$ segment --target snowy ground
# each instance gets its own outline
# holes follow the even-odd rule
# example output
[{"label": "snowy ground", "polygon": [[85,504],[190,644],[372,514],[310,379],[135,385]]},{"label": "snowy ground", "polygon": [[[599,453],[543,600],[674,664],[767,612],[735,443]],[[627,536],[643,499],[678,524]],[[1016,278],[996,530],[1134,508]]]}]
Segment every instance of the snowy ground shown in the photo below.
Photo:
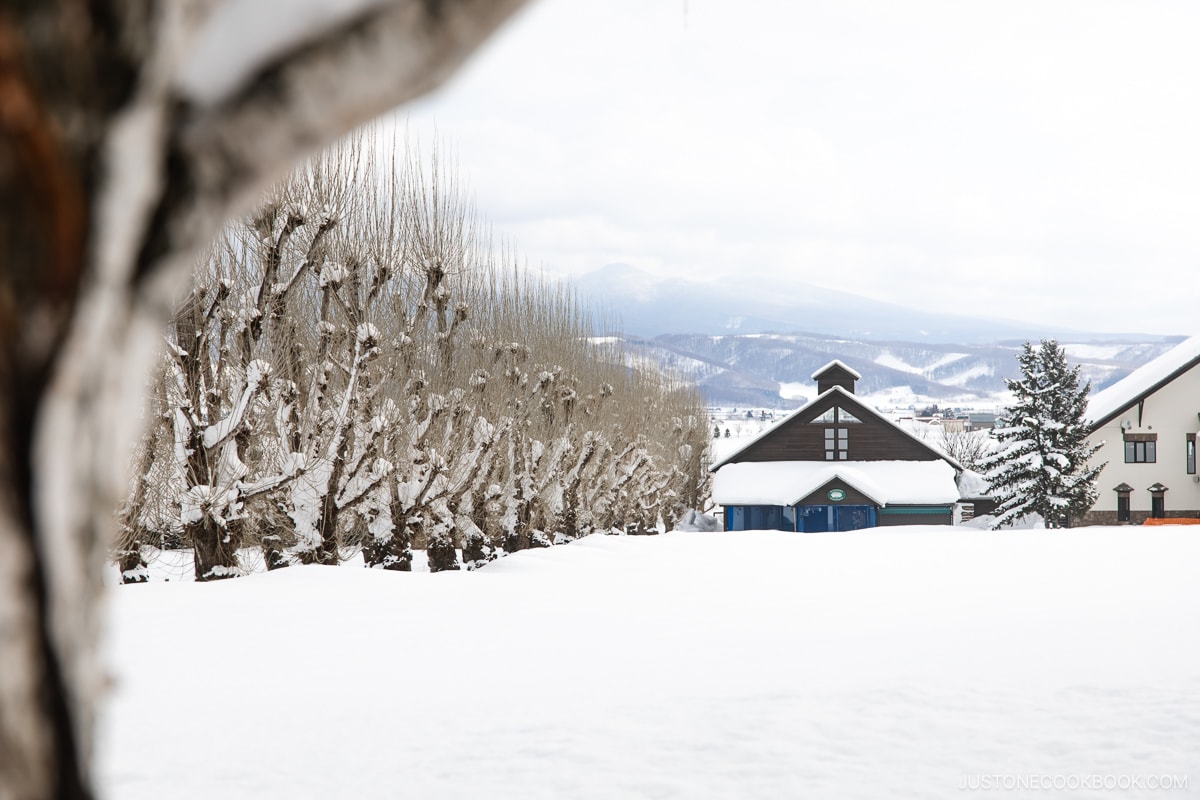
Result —
[{"label": "snowy ground", "polygon": [[[101,725],[100,781],[111,798],[938,798],[991,793],[962,787],[995,786],[1004,797],[1185,797],[1200,794],[1200,534],[1191,527],[1004,532],[916,527],[837,534],[675,533],[657,537],[590,537],[567,546],[516,554],[475,573],[393,574],[346,568],[296,568],[215,584],[160,582],[111,590],[109,648],[116,688]],[[1164,778],[1187,789],[1157,789]]]}]

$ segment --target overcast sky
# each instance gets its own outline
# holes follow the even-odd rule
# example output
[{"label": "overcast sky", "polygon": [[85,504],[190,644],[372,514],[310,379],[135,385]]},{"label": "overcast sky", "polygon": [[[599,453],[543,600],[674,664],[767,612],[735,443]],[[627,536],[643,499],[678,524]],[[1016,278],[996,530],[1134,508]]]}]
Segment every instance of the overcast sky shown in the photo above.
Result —
[{"label": "overcast sky", "polygon": [[535,0],[449,86],[407,111],[410,132],[428,141],[434,130],[450,144],[482,214],[536,266],[573,275],[620,261],[670,276],[747,279],[780,275],[904,304],[1101,330],[1197,334],[1200,242],[1200,4],[1190,0],[943,2],[756,0]]}]

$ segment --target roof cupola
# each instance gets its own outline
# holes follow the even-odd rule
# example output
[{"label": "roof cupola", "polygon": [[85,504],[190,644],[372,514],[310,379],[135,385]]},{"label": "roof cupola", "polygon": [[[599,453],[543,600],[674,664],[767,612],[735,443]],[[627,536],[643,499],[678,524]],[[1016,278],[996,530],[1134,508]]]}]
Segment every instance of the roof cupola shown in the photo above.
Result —
[{"label": "roof cupola", "polygon": [[860,374],[839,360],[835,359],[820,368],[811,375],[811,379],[817,382],[817,391],[819,396],[835,386],[840,387],[852,395],[855,391],[855,382],[861,378]]}]

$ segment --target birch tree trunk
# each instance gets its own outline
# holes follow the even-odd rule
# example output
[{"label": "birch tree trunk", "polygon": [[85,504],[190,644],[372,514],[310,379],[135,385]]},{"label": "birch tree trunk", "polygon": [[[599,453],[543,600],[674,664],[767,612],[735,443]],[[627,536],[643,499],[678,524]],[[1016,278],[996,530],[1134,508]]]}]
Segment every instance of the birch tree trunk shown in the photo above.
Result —
[{"label": "birch tree trunk", "polygon": [[[427,92],[444,81],[476,46],[520,5],[522,0],[412,0],[346,5],[341,17],[277,49],[255,54],[210,53],[204,36],[234,5],[211,0],[10,0],[0,14],[0,384],[0,629],[0,798],[91,798],[90,760],[94,705],[102,681],[95,654],[96,612],[104,554],[124,487],[127,456],[138,434],[140,397],[164,325],[196,252],[213,236],[221,219],[245,209],[256,194],[300,157],[379,113]],[[204,68],[233,55],[244,65],[218,84]]]}]

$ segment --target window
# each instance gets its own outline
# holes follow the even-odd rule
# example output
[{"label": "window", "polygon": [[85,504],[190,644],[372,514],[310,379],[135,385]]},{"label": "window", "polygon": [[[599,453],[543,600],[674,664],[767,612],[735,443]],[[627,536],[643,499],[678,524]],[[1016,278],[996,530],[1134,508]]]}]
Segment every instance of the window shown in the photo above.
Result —
[{"label": "window", "polygon": [[835,405],[831,407],[818,416],[812,419],[810,423],[817,424],[837,424],[842,425],[862,422],[858,418],[849,412]]},{"label": "window", "polygon": [[1125,441],[1125,463],[1156,463],[1156,442],[1141,442]]},{"label": "window", "polygon": [[1186,456],[1186,471],[1188,475],[1196,475],[1196,438],[1189,435],[1186,440],[1185,448]]},{"label": "window", "polygon": [[858,418],[838,406],[831,406],[828,410],[811,421],[812,424],[825,424],[824,433],[824,451],[826,460],[849,460],[849,428],[844,426],[860,423]]},{"label": "window", "polygon": [[848,460],[848,428],[826,428],[824,434],[825,460]]},{"label": "window", "polygon": [[1125,434],[1124,440],[1125,456],[1125,463],[1156,463],[1156,448],[1157,434]]}]

